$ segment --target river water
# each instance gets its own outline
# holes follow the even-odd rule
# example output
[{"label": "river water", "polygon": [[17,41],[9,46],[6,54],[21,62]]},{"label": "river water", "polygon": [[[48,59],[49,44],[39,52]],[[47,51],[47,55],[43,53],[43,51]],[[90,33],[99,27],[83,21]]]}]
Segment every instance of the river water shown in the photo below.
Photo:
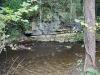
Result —
[{"label": "river water", "polygon": [[[82,43],[66,43],[50,42],[36,42],[32,41],[34,42],[21,42],[17,44],[22,45],[23,45],[30,48],[31,49],[20,49],[15,51],[10,49],[11,48],[7,47],[7,52],[2,52],[0,55],[0,75],[4,75],[2,74],[8,75],[6,74],[11,75],[80,75],[82,73],[83,69],[85,54],[85,49],[82,47],[80,47],[84,44]],[[97,43],[97,48],[96,63],[99,69],[100,65],[100,61],[99,63],[100,57],[100,47],[99,49],[100,43]]]}]

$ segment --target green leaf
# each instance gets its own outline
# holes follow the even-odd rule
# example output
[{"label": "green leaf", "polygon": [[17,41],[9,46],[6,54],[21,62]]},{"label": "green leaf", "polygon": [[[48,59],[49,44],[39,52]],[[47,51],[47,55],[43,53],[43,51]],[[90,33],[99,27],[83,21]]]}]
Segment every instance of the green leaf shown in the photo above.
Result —
[{"label": "green leaf", "polygon": [[7,38],[11,35],[6,35],[6,39]]},{"label": "green leaf", "polygon": [[81,25],[85,25],[85,23],[83,22],[81,22]]},{"label": "green leaf", "polygon": [[28,13],[28,10],[23,10],[23,12]]},{"label": "green leaf", "polygon": [[28,8],[28,11],[32,11],[34,10],[30,8],[29,10]]},{"label": "green leaf", "polygon": [[34,5],[34,9],[35,11],[39,8],[37,4],[35,7]]},{"label": "green leaf", "polygon": [[96,30],[96,27],[93,27],[93,30]]},{"label": "green leaf", "polygon": [[16,16],[21,16],[23,14],[20,12],[20,8],[19,11],[14,13]]},{"label": "green leaf", "polygon": [[88,27],[88,24],[84,23],[84,26],[87,27]]},{"label": "green leaf", "polygon": [[89,68],[85,70],[87,71],[85,72],[90,73],[86,75],[99,75],[100,74],[98,70],[93,68]]},{"label": "green leaf", "polygon": [[28,23],[30,22],[27,20],[22,20],[23,22]]},{"label": "green leaf", "polygon": [[81,21],[77,19],[74,19],[76,20],[74,21],[79,23]]},{"label": "green leaf", "polygon": [[80,46],[82,47],[86,46],[84,45]]}]

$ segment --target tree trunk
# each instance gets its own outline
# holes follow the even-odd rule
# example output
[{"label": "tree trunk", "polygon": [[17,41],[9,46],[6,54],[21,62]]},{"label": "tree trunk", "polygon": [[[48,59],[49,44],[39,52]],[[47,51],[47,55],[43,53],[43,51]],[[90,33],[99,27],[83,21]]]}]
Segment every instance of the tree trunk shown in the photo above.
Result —
[{"label": "tree trunk", "polygon": [[95,68],[95,54],[96,50],[95,52],[96,48],[94,47],[96,47],[95,40],[95,29],[94,31],[95,23],[95,0],[84,0],[84,11],[85,23],[88,24],[88,27],[85,27],[84,36],[84,42],[86,51],[85,54],[85,58],[84,71],[85,75],[86,75],[87,72],[86,71],[87,68]]}]

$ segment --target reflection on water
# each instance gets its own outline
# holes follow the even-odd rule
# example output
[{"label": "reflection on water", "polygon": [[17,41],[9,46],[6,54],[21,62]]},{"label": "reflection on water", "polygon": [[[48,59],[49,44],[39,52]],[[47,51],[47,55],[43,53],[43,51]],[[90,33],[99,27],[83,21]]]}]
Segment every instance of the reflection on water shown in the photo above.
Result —
[{"label": "reflection on water", "polygon": [[[75,70],[80,67],[82,68],[83,67],[84,57],[84,50],[85,52],[84,48],[81,47],[82,44],[78,43],[77,44],[71,43],[65,43],[49,42],[25,42],[23,43],[18,43],[21,45],[26,45],[24,46],[29,47],[32,49],[30,50],[23,50],[11,51],[9,47],[7,47],[8,50],[6,55],[6,52],[2,52],[2,54],[0,56],[0,66],[1,64],[0,69],[1,69],[0,72],[2,75],[5,71],[6,72],[9,74],[15,73],[15,75],[80,75],[80,71]],[[97,50],[98,48],[97,55],[97,60],[98,58],[97,62],[98,62],[97,64],[99,65],[98,59],[99,60],[100,59],[99,48],[100,44],[97,44]],[[80,64],[79,66],[77,61],[80,59],[82,59],[81,66]],[[7,55],[7,60],[6,58]]]}]

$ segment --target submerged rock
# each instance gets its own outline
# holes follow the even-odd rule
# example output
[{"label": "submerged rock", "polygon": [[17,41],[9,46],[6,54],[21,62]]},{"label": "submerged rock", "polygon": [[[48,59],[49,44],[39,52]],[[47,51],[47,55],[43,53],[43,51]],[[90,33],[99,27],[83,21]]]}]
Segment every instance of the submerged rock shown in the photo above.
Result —
[{"label": "submerged rock", "polygon": [[27,47],[23,45],[21,45],[17,46],[17,49],[20,50],[31,50],[31,47]]}]

